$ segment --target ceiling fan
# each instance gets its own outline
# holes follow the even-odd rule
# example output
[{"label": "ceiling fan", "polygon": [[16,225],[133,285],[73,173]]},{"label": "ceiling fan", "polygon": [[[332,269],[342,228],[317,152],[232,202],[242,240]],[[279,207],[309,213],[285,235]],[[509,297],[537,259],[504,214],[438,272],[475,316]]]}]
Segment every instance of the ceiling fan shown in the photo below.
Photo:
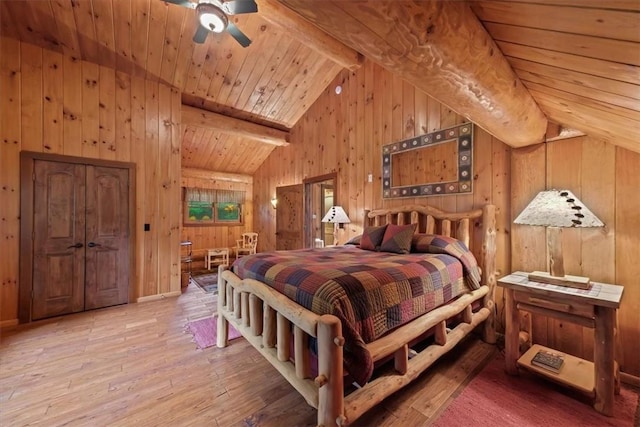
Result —
[{"label": "ceiling fan", "polygon": [[198,28],[193,38],[194,43],[204,43],[209,32],[221,33],[226,30],[241,46],[246,47],[251,44],[251,40],[230,21],[227,15],[233,15],[250,13],[254,13],[258,11],[258,7],[254,0],[232,0],[228,1],[220,0],[199,0],[198,4],[187,0],[164,0],[165,2],[174,4],[191,9],[195,9],[199,24]]}]

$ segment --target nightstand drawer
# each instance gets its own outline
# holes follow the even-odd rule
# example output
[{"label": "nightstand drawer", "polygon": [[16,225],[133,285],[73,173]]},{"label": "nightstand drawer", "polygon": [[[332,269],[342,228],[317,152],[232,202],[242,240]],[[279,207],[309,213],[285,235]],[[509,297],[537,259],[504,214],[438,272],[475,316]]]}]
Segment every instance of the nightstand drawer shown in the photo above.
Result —
[{"label": "nightstand drawer", "polygon": [[514,291],[514,299],[516,302],[563,313],[571,314],[582,317],[593,319],[595,315],[594,310],[594,306],[590,304],[581,303],[574,301],[565,300],[556,297],[550,298],[546,298],[542,295],[533,295],[529,293],[518,291]]}]

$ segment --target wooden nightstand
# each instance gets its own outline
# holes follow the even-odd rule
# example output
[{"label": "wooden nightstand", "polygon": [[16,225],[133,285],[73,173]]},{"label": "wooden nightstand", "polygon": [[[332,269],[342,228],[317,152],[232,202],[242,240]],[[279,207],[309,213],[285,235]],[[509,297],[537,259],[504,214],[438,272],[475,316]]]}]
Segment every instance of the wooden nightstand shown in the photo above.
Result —
[{"label": "wooden nightstand", "polygon": [[[515,272],[498,280],[498,285],[504,288],[506,317],[505,346],[506,369],[509,374],[517,374],[520,366],[541,374],[559,383],[570,386],[589,395],[594,398],[594,407],[597,411],[609,416],[613,415],[614,392],[619,392],[619,380],[615,359],[616,311],[619,307],[623,291],[622,286],[593,282],[590,290],[584,290],[534,282],[529,280],[526,272]],[[540,314],[595,329],[594,363],[566,354],[564,365],[558,374],[530,364],[531,360],[538,350],[547,348],[536,344],[522,355],[519,354],[519,310]]]}]

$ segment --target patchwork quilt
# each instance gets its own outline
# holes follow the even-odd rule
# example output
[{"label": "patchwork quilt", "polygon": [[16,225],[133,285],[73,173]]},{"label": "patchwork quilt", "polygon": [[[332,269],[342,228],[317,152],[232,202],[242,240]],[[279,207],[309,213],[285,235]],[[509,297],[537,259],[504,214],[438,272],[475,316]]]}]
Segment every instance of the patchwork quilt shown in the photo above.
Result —
[{"label": "patchwork quilt", "polygon": [[[345,368],[358,384],[363,385],[369,380],[373,371],[373,362],[365,344],[373,341],[395,328],[469,291],[465,274],[469,272],[456,256],[461,256],[455,250],[452,255],[445,253],[418,253],[400,254],[370,251],[348,246],[259,253],[239,258],[233,265],[234,272],[242,279],[251,278],[265,283],[316,314],[332,314],[341,319],[345,341],[344,354]],[[470,252],[462,254],[468,264]]]}]

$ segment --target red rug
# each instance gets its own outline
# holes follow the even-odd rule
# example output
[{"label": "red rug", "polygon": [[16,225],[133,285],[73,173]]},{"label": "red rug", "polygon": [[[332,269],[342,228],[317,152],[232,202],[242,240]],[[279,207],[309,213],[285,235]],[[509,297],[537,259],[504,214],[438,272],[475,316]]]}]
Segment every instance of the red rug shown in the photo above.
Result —
[{"label": "red rug", "polygon": [[565,388],[529,373],[522,373],[518,376],[509,376],[504,370],[504,355],[500,355],[493,360],[475,377],[471,381],[446,409],[433,425],[439,427],[478,426],[524,427],[529,426],[562,427],[586,427],[621,426],[630,427],[634,426],[634,419],[638,405],[638,393],[623,387],[620,395],[615,395],[614,417],[610,418],[600,414],[591,407],[587,400],[578,398]]},{"label": "red rug", "polygon": [[[217,333],[217,315],[200,319],[187,323],[187,329],[192,333],[195,342],[200,349],[202,349],[216,345]],[[231,340],[241,337],[241,334],[229,323],[229,328],[228,339]]]}]

